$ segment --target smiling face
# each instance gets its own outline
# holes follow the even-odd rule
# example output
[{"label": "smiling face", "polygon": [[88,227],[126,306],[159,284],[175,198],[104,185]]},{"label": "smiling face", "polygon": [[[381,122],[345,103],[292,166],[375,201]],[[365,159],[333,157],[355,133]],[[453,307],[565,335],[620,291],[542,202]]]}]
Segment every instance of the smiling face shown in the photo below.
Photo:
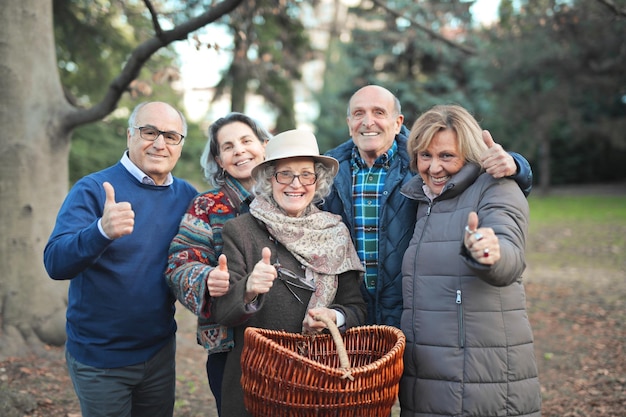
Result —
[{"label": "smiling face", "polygon": [[391,148],[396,135],[400,131],[403,121],[403,115],[399,114],[392,93],[380,86],[368,86],[360,89],[352,96],[349,106],[350,112],[347,121],[351,137],[358,148],[361,156],[368,166],[372,166],[376,159]]},{"label": "smiling face", "polygon": [[[290,184],[279,184],[274,176],[272,179],[272,194],[274,199],[280,208],[290,217],[298,217],[302,215],[306,209],[311,203],[314,197],[316,188],[316,184],[306,185],[302,185],[299,178],[294,178]],[[313,158],[307,157],[295,157],[277,161],[275,168],[275,172],[289,172],[296,175],[300,175],[304,173],[315,174],[314,163]]]},{"label": "smiling face", "polygon": [[448,180],[462,168],[465,163],[464,159],[460,155],[458,148],[458,143],[455,132],[449,129],[441,130],[434,135],[429,145],[425,150],[418,152],[417,157],[417,165],[418,171],[425,183],[434,194],[439,195],[443,189]]},{"label": "smiling face", "polygon": [[[157,185],[163,184],[169,174],[174,168],[181,155],[184,141],[177,145],[167,145],[162,135],[158,136],[156,140],[152,141],[141,139],[139,129],[128,129],[127,133],[127,144],[130,160],[142,171],[153,179]],[[139,109],[136,118],[136,127],[150,126],[161,131],[183,133],[183,123],[179,114],[175,109],[165,103],[159,102],[153,102],[145,105]]]},{"label": "smiling face", "polygon": [[252,185],[251,170],[265,159],[265,144],[260,141],[249,126],[241,122],[238,121],[228,124],[219,129],[217,133],[217,138],[219,154],[215,161],[231,176],[239,181],[248,191]]}]

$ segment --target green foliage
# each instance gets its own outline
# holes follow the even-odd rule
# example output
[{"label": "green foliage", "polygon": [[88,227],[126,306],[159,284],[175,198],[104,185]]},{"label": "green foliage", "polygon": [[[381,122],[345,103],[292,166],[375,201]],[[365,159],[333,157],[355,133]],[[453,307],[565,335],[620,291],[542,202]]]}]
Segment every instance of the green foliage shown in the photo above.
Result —
[{"label": "green foliage", "polygon": [[[109,87],[109,83],[118,75],[123,64],[136,46],[154,35],[152,23],[143,2],[135,1],[126,2],[117,0],[54,0],[53,4],[55,41],[60,78],[67,91],[79,105],[87,106],[103,97]],[[171,48],[163,48],[146,63],[138,79],[131,87],[131,96],[135,98],[142,96],[154,96],[155,84],[161,84],[167,80],[176,57]]]},{"label": "green foliage", "polygon": [[[626,20],[617,18],[610,10],[598,2],[581,1],[527,0],[519,10],[503,5],[501,11],[506,10],[501,26],[490,29],[482,50],[483,57],[475,62],[477,72],[484,72],[492,87],[486,94],[491,106],[481,109],[481,114],[495,137],[501,138],[501,143],[506,147],[522,151],[533,165],[536,179],[548,179],[553,184],[593,182],[626,178],[626,167],[622,162],[626,157],[626,136],[622,133],[626,127],[626,54],[623,47],[626,36]],[[549,164],[539,164],[546,157]]]},{"label": "green foliage", "polygon": [[173,172],[173,175],[190,181],[199,191],[207,189],[208,185],[204,179],[200,163],[201,156],[208,138],[206,131],[201,130],[198,124],[188,123],[188,132],[181,156]]},{"label": "green foliage", "polygon": [[70,183],[73,184],[82,177],[92,172],[98,171],[116,163],[121,157],[126,147],[126,138],[127,120],[119,120],[103,121],[83,126],[78,128],[74,131],[69,160],[69,167]]},{"label": "green foliage", "polygon": [[[519,152],[531,161],[536,180],[546,180],[556,184],[620,180],[626,177],[626,89],[626,54],[623,47],[626,36],[626,20],[598,1],[529,0],[500,2],[501,24],[478,31],[473,25],[467,0],[439,0],[427,2],[396,0],[385,4],[408,18],[400,18],[366,1],[350,9],[350,22],[357,22],[348,34],[344,22],[337,22],[340,29],[330,30],[331,40],[325,55],[324,87],[318,94],[320,112],[315,129],[323,152],[347,139],[346,106],[354,90],[371,83],[382,85],[398,95],[401,101],[406,125],[410,127],[418,115],[435,104],[456,102],[468,108],[505,148]],[[282,2],[263,0],[245,3],[224,20],[233,35],[233,62],[225,72],[215,97],[230,93],[234,110],[256,112],[245,107],[245,93],[261,94],[277,116],[276,131],[295,127],[294,81],[301,79],[301,64],[315,57],[302,21],[303,1],[293,0]],[[88,105],[102,95],[134,46],[154,33],[143,2],[112,0],[54,0],[55,32],[62,81],[78,104]],[[133,108],[144,92],[180,107],[180,97],[169,87],[177,72],[170,67],[176,60],[171,50],[165,50],[147,64],[129,95],[124,95],[119,107]],[[115,138],[118,129],[107,125],[99,131],[79,130],[74,136],[74,153],[87,159],[72,159],[72,179],[80,172],[91,172],[91,167],[109,164],[110,159],[98,165],[90,159],[103,154],[97,150],[107,130]],[[200,131],[188,140],[177,170],[179,177],[199,178],[199,158],[206,135]],[[191,0],[182,7],[176,2],[159,3],[159,7],[172,6],[163,18],[178,23],[206,4],[206,0]],[[455,44],[470,45],[478,51],[474,56],[433,37],[419,27],[446,34]],[[114,161],[120,158],[121,147],[107,145],[106,150],[115,150]],[[622,0],[614,2],[623,9],[626,5]]]},{"label": "green foliage", "polygon": [[[367,8],[363,2],[349,11],[357,22],[348,41],[332,44],[328,55],[324,89],[320,94],[320,114],[316,124],[317,134],[324,149],[335,146],[346,139],[345,107],[351,94],[361,86],[372,83],[381,85],[396,93],[401,101],[406,124],[409,128],[418,115],[435,104],[456,102],[468,108],[506,149],[523,153],[532,164],[535,177],[546,185],[620,180],[626,177],[626,137],[623,133],[626,129],[626,54],[623,49],[626,36],[626,20],[598,1],[530,0],[517,1],[501,0],[499,8],[501,23],[482,30],[474,28],[465,2],[451,1],[416,2],[408,0],[398,0],[384,4],[413,20],[399,18],[374,6]],[[466,54],[419,29],[421,25],[437,33],[447,33],[456,44],[473,46],[477,54]],[[621,0],[615,5],[623,11],[626,4]]]},{"label": "green foliage", "polygon": [[[97,101],[104,95],[134,48],[154,34],[153,26],[144,4],[139,1],[91,0],[54,0],[54,24],[59,70],[62,82],[69,96],[73,97],[77,105],[88,106]],[[74,131],[70,154],[70,184],[85,175],[116,163],[126,147],[126,135],[127,119],[111,119],[78,128]],[[178,79],[178,72],[174,64],[177,58],[172,49],[162,48],[143,67],[138,78],[132,83],[127,94],[123,95],[118,107],[130,111],[142,101],[165,101],[182,110],[182,95],[172,88],[172,83]],[[189,132],[184,151],[175,173],[197,183],[202,182],[199,170],[199,157],[204,145],[204,137],[197,126],[189,123]],[[171,19],[184,19],[188,15],[181,13],[171,15]]]},{"label": "green foliage", "polygon": [[277,115],[275,130],[280,131],[294,128],[296,124],[294,102],[294,81],[301,79],[301,64],[310,57],[311,49],[308,36],[301,20],[300,2],[294,1],[276,2],[272,0],[261,0],[254,2],[245,2],[231,14],[227,20],[228,29],[233,35],[234,43],[233,59],[217,86],[214,100],[229,92],[232,99],[232,111],[249,112],[252,117],[256,117],[254,112],[246,109],[245,97],[249,92],[261,95]]},{"label": "green foliage", "polygon": [[346,124],[347,106],[352,91],[345,90],[345,86],[349,84],[354,76],[354,68],[349,59],[343,58],[348,56],[345,50],[345,45],[337,40],[331,40],[326,56],[326,71],[322,90],[316,96],[320,111],[319,115],[316,121],[316,136],[321,152],[325,152],[341,143],[348,138],[348,129]]}]

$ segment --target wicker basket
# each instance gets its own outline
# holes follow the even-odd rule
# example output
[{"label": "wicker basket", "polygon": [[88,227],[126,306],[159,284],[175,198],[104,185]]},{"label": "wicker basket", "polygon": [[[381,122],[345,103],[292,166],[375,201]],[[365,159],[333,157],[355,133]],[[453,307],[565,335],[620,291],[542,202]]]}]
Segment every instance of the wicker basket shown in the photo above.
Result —
[{"label": "wicker basket", "polygon": [[[372,416],[389,417],[398,394],[398,385],[403,369],[403,354],[405,346],[405,337],[399,329],[389,326],[364,326],[349,329],[342,338],[336,328],[330,330],[335,336],[324,334],[312,336],[250,327],[246,329],[241,361],[242,369],[242,383],[245,406],[254,417],[295,417],[322,416],[355,417]],[[345,354],[341,355],[345,344]]]}]

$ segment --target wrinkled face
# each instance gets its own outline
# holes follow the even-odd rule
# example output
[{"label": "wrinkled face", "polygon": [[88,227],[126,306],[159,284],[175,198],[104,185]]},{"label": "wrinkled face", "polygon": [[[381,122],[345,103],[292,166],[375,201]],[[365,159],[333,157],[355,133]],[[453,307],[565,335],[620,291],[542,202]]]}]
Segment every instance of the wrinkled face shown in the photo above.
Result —
[{"label": "wrinkled face", "polygon": [[356,92],[350,100],[350,115],[347,119],[350,135],[358,148],[361,156],[368,166],[372,166],[377,157],[388,151],[391,147],[396,135],[400,131],[404,117],[396,112],[393,95],[387,90],[377,86],[367,86]]},{"label": "wrinkled face", "polygon": [[417,163],[418,171],[425,183],[434,194],[439,195],[443,189],[448,180],[462,168],[465,163],[465,159],[459,155],[458,144],[455,132],[451,130],[443,130],[436,133],[427,149],[417,153]]},{"label": "wrinkled face", "polygon": [[[151,177],[158,185],[163,184],[169,174],[174,168],[182,152],[184,141],[177,145],[167,145],[162,135],[158,136],[156,140],[152,141],[145,140],[141,138],[139,129],[127,129],[127,144],[130,160],[147,175]],[[136,127],[152,127],[161,131],[183,133],[183,123],[177,111],[165,103],[156,102],[144,105],[139,111],[136,118]]]},{"label": "wrinkled face", "polygon": [[217,138],[219,153],[217,159],[217,163],[231,176],[239,181],[245,187],[249,189],[252,184],[251,171],[254,167],[264,160],[265,156],[265,147],[266,143],[262,143],[247,124],[237,121],[221,127],[217,133]]},{"label": "wrinkled face", "polygon": [[[288,216],[295,217],[301,216],[312,201],[316,190],[316,184],[304,185],[300,182],[300,177],[296,177],[288,184],[281,184],[277,180],[275,175],[272,179],[272,190],[273,196],[278,205]],[[276,163],[275,170],[276,173],[281,173],[280,178],[289,176],[290,174],[310,176],[315,174],[313,158],[307,157],[294,157],[281,160]],[[284,179],[280,182],[286,182]]]}]

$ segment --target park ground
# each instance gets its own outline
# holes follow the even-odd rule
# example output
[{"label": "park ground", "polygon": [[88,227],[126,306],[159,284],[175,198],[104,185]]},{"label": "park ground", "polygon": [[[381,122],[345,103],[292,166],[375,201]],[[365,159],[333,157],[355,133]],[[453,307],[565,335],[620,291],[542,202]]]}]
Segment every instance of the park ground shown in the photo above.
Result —
[{"label": "park ground", "polygon": [[[529,316],[534,331],[536,356],[539,369],[543,400],[542,415],[546,417],[622,417],[626,415],[626,242],[626,220],[600,226],[592,222],[553,221],[531,230],[527,253],[528,267],[524,275]],[[80,411],[65,366],[62,348],[50,346],[43,355],[12,358],[0,363],[0,415],[7,417],[80,417]],[[177,319],[179,323],[177,358],[177,396],[175,417],[216,417],[215,404],[207,385],[205,373],[205,353],[195,342],[195,320],[189,312],[178,306]],[[576,193],[606,192],[604,188],[576,189]],[[620,185],[615,191],[622,196],[626,195],[626,186]],[[393,416],[399,415],[395,406]]]}]

